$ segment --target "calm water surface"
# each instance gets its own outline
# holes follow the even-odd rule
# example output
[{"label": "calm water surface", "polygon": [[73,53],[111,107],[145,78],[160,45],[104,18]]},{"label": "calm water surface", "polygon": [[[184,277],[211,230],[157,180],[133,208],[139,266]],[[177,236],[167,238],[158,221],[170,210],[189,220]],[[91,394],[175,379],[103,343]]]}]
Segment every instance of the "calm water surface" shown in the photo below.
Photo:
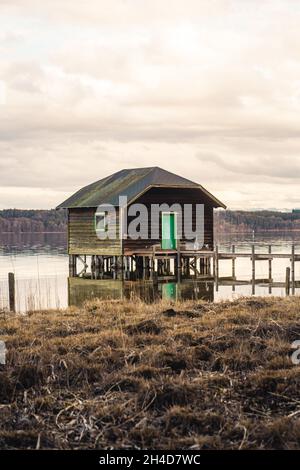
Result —
[{"label": "calm water surface", "polygon": [[[80,304],[84,299],[93,297],[112,298],[132,297],[136,295],[150,302],[158,297],[173,299],[203,298],[216,301],[224,299],[230,299],[244,295],[251,295],[252,291],[251,285],[236,286],[234,291],[231,286],[217,286],[213,283],[189,281],[178,284],[172,283],[159,285],[158,289],[150,283],[142,283],[135,282],[123,284],[119,281],[89,281],[81,279],[68,279],[68,263],[66,234],[0,234],[0,309],[8,307],[7,276],[8,272],[14,272],[16,279],[16,306],[18,311],[23,311],[36,309],[65,308],[68,304]],[[296,243],[296,252],[300,254],[300,232],[292,233],[270,233],[255,235],[256,252],[267,252],[267,245],[272,244],[273,253],[290,253],[292,243]],[[217,241],[221,250],[229,251],[234,243],[237,252],[251,251],[250,245],[253,241],[253,235],[238,235],[221,236]],[[236,260],[236,278],[242,280],[249,280],[251,276],[251,259],[241,258]],[[273,260],[273,281],[284,281],[285,275],[285,268],[290,265],[288,259]],[[268,287],[257,285],[255,291],[255,295],[285,295],[285,288],[273,288],[271,294]],[[268,261],[258,261],[256,265],[256,277],[262,279],[268,277]],[[221,260],[220,265],[220,276],[231,276],[231,260]],[[300,263],[296,263],[295,279],[300,281]],[[296,295],[300,295],[300,289],[296,289]]]}]

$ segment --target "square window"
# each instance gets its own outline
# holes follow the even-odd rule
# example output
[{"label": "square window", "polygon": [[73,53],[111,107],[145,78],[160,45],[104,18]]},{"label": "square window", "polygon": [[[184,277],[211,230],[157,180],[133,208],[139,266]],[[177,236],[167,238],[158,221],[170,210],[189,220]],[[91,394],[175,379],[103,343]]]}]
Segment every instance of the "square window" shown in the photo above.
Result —
[{"label": "square window", "polygon": [[100,213],[96,213],[95,216],[95,226],[96,232],[103,232],[107,231],[106,213],[104,212]]}]

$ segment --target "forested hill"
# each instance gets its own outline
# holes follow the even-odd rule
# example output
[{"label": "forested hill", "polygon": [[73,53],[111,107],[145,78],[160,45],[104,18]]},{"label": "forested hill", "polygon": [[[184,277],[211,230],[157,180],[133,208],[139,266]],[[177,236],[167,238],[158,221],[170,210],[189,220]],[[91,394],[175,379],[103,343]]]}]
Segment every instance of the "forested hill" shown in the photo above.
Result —
[{"label": "forested hill", "polygon": [[62,210],[28,210],[9,209],[5,210],[0,210],[0,233],[7,232],[64,232],[67,228],[67,220],[66,211]]},{"label": "forested hill", "polygon": [[[215,225],[217,233],[237,232],[241,233],[255,231],[255,232],[268,231],[283,231],[300,230],[300,213],[268,211],[228,211],[221,210],[215,212]],[[67,228],[67,220],[66,211],[62,210],[26,210],[8,209],[0,211],[0,233],[7,232],[64,232]]]},{"label": "forested hill", "polygon": [[243,233],[253,231],[257,232],[270,231],[285,231],[300,230],[300,212],[296,213],[289,212],[267,211],[233,211],[228,210],[224,211],[215,211],[215,226],[218,233],[223,233],[232,232]]}]

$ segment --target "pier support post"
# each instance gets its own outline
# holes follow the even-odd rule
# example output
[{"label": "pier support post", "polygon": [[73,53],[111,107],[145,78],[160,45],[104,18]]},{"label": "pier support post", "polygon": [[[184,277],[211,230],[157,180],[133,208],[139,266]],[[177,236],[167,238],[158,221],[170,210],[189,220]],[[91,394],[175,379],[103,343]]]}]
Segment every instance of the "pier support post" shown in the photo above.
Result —
[{"label": "pier support post", "polygon": [[74,273],[73,275],[73,255],[69,255],[69,276],[72,277],[73,277]]},{"label": "pier support post", "polygon": [[[268,262],[269,268],[269,281],[271,284],[272,280],[272,259],[270,258]],[[272,247],[270,244],[268,248],[268,252],[271,256],[272,252]]]},{"label": "pier support post", "polygon": [[[235,279],[235,259],[233,256],[232,261],[232,278]],[[235,252],[235,245],[232,245],[232,253],[234,256]]]},{"label": "pier support post", "polygon": [[[200,275],[202,275],[206,274],[205,271],[205,260],[204,258],[200,258],[199,263]],[[197,262],[196,260],[195,265]],[[197,260],[197,258],[194,259]]]},{"label": "pier support post", "polygon": [[15,312],[15,278],[14,273],[11,273],[11,271],[8,275],[8,279],[9,297],[9,309],[11,312]]},{"label": "pier support post", "polygon": [[211,276],[211,258],[206,258],[206,272],[205,274],[209,276]]},{"label": "pier support post", "polygon": [[255,246],[253,243],[252,248],[252,295],[256,294],[255,293]]},{"label": "pier support post", "polygon": [[218,245],[216,245],[215,254],[215,276],[218,280],[219,276],[219,264]]},{"label": "pier support post", "polygon": [[170,258],[167,258],[166,261],[166,275],[168,275],[169,277],[170,273]]},{"label": "pier support post", "polygon": [[290,291],[290,267],[287,267],[286,270],[286,295],[289,295]]},{"label": "pier support post", "polygon": [[95,260],[96,256],[94,255],[92,255],[91,258],[91,279],[96,278],[96,271],[95,273],[96,268],[96,264]]},{"label": "pier support post", "polygon": [[294,296],[295,292],[295,246],[293,243],[292,247],[291,262],[291,273],[292,289],[292,293]]},{"label": "pier support post", "polygon": [[181,274],[181,259],[180,248],[178,248],[176,257],[174,262],[175,264],[174,274],[177,276],[177,281],[180,282]]},{"label": "pier support post", "polygon": [[236,278],[235,273],[235,256],[234,258],[235,250],[235,245],[232,245],[232,255],[233,253],[232,262],[232,281],[233,279],[232,289],[233,293],[235,290],[235,284],[234,282]]},{"label": "pier support post", "polygon": [[185,259],[185,273],[188,278],[190,275],[190,258],[188,255]]},{"label": "pier support post", "polygon": [[216,275],[216,262],[215,255],[214,253],[212,257],[213,267],[213,276],[215,279]]},{"label": "pier support post", "polygon": [[[269,294],[273,293],[272,292],[272,284],[273,280],[272,275],[272,258],[269,258],[268,265],[268,269],[269,289]],[[273,254],[272,253],[272,247],[273,246],[269,245],[268,250],[269,255]]]},{"label": "pier support post", "polygon": [[123,256],[122,258],[123,262],[122,261],[123,267],[122,273],[123,275],[123,279],[126,279],[128,275],[128,258],[127,256]]},{"label": "pier support post", "polygon": [[75,255],[69,255],[69,276],[71,277],[75,277],[77,274],[77,256]]}]

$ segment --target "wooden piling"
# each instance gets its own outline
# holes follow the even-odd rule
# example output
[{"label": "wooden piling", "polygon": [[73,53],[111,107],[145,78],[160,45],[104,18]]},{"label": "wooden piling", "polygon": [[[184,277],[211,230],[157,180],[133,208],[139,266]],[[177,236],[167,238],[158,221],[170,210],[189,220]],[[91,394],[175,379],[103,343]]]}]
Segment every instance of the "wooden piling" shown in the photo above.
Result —
[{"label": "wooden piling", "polygon": [[200,258],[199,264],[200,274],[203,275],[205,274],[205,260],[204,258]]},{"label": "wooden piling", "polygon": [[255,246],[253,243],[252,248],[252,254],[251,258],[252,262],[252,279],[255,279]]},{"label": "wooden piling", "polygon": [[76,259],[77,261],[77,256],[75,255],[69,255],[69,276],[72,277],[76,276],[77,274],[77,264]]},{"label": "wooden piling", "polygon": [[15,278],[14,273],[10,273],[12,272],[8,273],[8,280],[9,298],[9,309],[11,312],[15,312]]},{"label": "wooden piling", "polygon": [[207,258],[206,263],[206,274],[210,276],[211,276],[211,258]]},{"label": "wooden piling", "polygon": [[212,257],[213,261],[213,276],[215,279],[216,275],[216,261],[215,256]]},{"label": "wooden piling", "polygon": [[291,273],[292,291],[293,296],[295,293],[295,246],[293,243],[292,247],[291,260]]},{"label": "wooden piling", "polygon": [[289,295],[290,291],[290,271],[291,271],[290,267],[287,267],[286,270],[286,295]]},{"label": "wooden piling", "polygon": [[[272,282],[272,258],[270,257],[268,262],[269,272],[269,281]],[[272,252],[272,247],[270,244],[268,248],[268,252],[271,256]]]},{"label": "wooden piling", "polygon": [[218,245],[216,245],[215,254],[215,276],[218,280],[219,276],[219,262],[218,249]]},{"label": "wooden piling", "polygon": [[73,255],[69,255],[69,276],[72,277],[73,277],[74,273],[73,275]]},{"label": "wooden piling", "polygon": [[[233,255],[232,262],[232,278],[235,279],[235,258]],[[232,253],[234,256],[235,252],[235,245],[232,245]]]},{"label": "wooden piling", "polygon": [[170,275],[170,268],[171,270],[170,265],[170,258],[169,258],[167,259],[166,260],[166,274],[169,275]]},{"label": "wooden piling", "polygon": [[[163,276],[177,275],[179,279],[182,275],[189,278],[211,274],[212,267],[216,285],[216,289],[225,282],[235,290],[235,286],[247,283],[251,285],[254,294],[257,284],[267,284],[270,293],[274,287],[288,287],[288,292],[294,292],[299,287],[299,282],[295,280],[295,272],[296,262],[300,262],[300,257],[293,244],[289,253],[275,253],[271,245],[267,245],[267,253],[256,252],[255,244],[251,244],[251,249],[243,252],[236,249],[236,245],[232,245],[229,251],[222,251],[216,244],[215,251],[204,252],[196,250],[178,251],[174,253],[157,251],[154,246],[150,252],[131,253],[116,256],[110,255],[69,255],[69,264],[70,277],[76,276],[89,277],[93,279],[110,277],[114,279],[119,277],[130,278],[135,269],[138,277],[151,279]],[[274,284],[272,276],[273,259],[277,258],[290,260],[290,268],[289,282],[282,281]],[[238,258],[250,259],[252,267],[252,277],[247,281],[236,279],[236,262]],[[257,261],[268,261],[269,276],[262,279],[256,279],[256,265]],[[231,277],[220,278],[220,260],[231,260]],[[77,258],[83,263],[83,268],[77,275]],[[91,273],[87,272],[90,267]],[[87,259],[92,262],[87,263]]]},{"label": "wooden piling", "polygon": [[177,271],[179,270],[180,272],[181,268],[181,258],[180,249],[178,248],[177,252],[176,263],[176,267]]},{"label": "wooden piling", "polygon": [[252,248],[252,258],[251,256],[252,262],[252,295],[256,294],[255,293],[255,246],[253,243]]},{"label": "wooden piling", "polygon": [[[268,290],[270,295],[272,292],[272,284],[273,280],[272,275],[272,258],[270,257],[268,261],[268,275],[269,285],[269,289]],[[270,244],[268,247],[268,252],[270,256],[272,253],[272,247]]]}]

